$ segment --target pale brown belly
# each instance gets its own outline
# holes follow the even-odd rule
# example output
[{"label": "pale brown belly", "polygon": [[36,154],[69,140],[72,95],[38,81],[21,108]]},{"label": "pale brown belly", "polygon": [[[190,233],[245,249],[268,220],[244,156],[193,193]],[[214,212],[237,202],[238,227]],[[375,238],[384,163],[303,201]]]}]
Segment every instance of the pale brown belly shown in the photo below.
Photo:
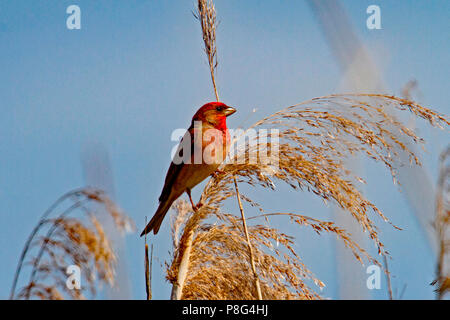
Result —
[{"label": "pale brown belly", "polygon": [[220,164],[185,164],[181,170],[179,176],[179,180],[178,178],[175,186],[174,184],[174,188],[181,191],[180,189],[191,189],[204,180],[217,170]]}]

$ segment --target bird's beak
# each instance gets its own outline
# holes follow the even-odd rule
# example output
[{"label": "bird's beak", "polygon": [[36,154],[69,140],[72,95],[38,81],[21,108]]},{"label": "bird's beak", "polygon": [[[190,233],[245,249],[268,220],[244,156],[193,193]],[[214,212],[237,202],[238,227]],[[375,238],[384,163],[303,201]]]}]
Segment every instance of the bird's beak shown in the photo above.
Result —
[{"label": "bird's beak", "polygon": [[232,107],[228,106],[223,110],[223,111],[226,116],[228,116],[236,112],[236,109]]}]

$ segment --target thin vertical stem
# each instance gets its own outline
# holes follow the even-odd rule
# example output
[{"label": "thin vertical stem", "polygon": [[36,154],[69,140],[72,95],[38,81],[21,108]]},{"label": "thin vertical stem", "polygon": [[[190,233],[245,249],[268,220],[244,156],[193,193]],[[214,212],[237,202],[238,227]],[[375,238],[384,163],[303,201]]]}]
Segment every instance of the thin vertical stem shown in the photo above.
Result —
[{"label": "thin vertical stem", "polygon": [[383,255],[384,263],[386,271],[386,275],[388,287],[389,300],[393,300],[393,296],[391,282],[390,274],[389,272],[387,259],[386,255]]},{"label": "thin vertical stem", "polygon": [[[149,261],[148,247],[147,240],[147,234],[145,234],[145,278],[146,294],[147,300],[151,300],[152,296],[151,285],[151,271],[152,265],[151,267],[152,262],[153,250],[153,245],[152,243],[151,249],[151,253],[150,264]],[[147,225],[147,216],[145,219],[145,225]]]},{"label": "thin vertical stem", "polygon": [[149,262],[148,245],[146,242],[145,247],[145,274],[146,292],[147,300],[151,300],[152,295],[151,290],[150,279]]},{"label": "thin vertical stem", "polygon": [[238,203],[242,219],[244,231],[246,238],[248,246],[251,265],[252,271],[253,273],[258,300],[262,300],[262,296],[259,279],[256,269],[252,247],[248,231],[244,212],[242,204],[238,187],[236,179],[236,177],[233,177]]},{"label": "thin vertical stem", "polygon": [[198,13],[193,15],[200,21],[202,31],[202,35],[204,43],[205,48],[204,49],[207,56],[210,69],[211,78],[217,102],[219,101],[219,97],[215,79],[215,70],[218,64],[217,59],[216,36],[216,14],[214,5],[212,0],[198,0]]},{"label": "thin vertical stem", "polygon": [[213,84],[214,92],[215,92],[216,100],[219,101],[219,98],[217,89],[215,80],[214,71],[215,70],[211,69],[211,76]]}]

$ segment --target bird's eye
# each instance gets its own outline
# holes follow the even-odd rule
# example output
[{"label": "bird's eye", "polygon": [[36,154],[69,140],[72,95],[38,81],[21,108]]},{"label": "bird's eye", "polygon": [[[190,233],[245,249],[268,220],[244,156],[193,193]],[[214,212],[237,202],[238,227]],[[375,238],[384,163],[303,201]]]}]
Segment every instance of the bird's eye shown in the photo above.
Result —
[{"label": "bird's eye", "polygon": [[217,107],[216,108],[217,111],[222,111],[223,109],[223,107],[221,106],[219,106]]}]

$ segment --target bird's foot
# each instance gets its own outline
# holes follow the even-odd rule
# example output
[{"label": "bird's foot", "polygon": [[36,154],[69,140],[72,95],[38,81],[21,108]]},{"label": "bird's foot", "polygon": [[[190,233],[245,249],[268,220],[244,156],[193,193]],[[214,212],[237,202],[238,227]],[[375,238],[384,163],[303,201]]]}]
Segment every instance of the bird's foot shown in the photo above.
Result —
[{"label": "bird's foot", "polygon": [[197,204],[192,206],[192,207],[195,213],[196,212],[203,206],[203,203],[199,202]]}]

